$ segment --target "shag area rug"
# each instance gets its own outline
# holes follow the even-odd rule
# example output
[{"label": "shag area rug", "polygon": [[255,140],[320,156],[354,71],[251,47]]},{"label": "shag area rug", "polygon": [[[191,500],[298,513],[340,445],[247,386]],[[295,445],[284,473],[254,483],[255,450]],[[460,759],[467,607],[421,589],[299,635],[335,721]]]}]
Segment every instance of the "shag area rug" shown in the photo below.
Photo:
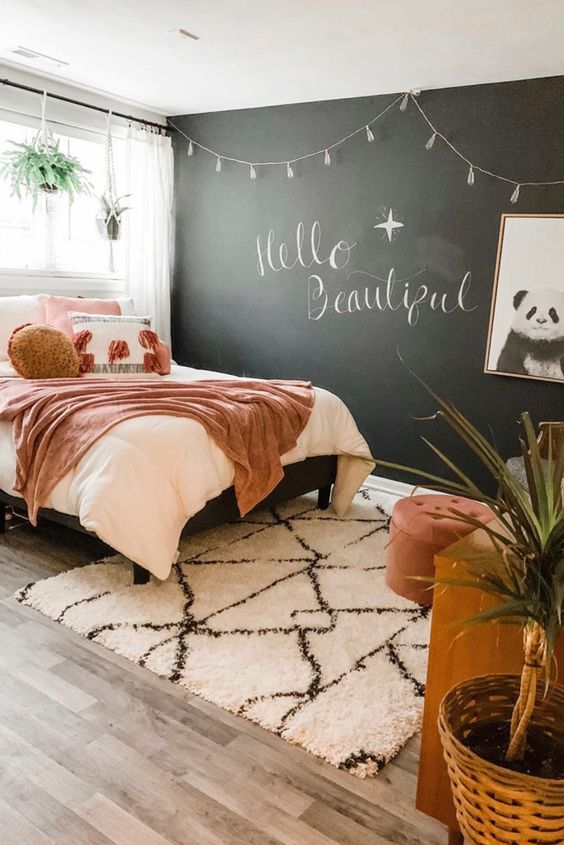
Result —
[{"label": "shag area rug", "polygon": [[226,525],[181,541],[179,560],[167,581],[134,586],[130,564],[118,555],[30,584],[18,594],[19,601],[196,694],[271,731],[331,763],[362,777],[373,775],[396,754],[421,725],[429,627],[429,611],[395,595],[385,585],[385,554],[392,498],[365,488],[358,493],[346,519],[337,519],[331,510],[316,510],[314,497],[302,497],[272,511],[257,512],[242,522]]}]

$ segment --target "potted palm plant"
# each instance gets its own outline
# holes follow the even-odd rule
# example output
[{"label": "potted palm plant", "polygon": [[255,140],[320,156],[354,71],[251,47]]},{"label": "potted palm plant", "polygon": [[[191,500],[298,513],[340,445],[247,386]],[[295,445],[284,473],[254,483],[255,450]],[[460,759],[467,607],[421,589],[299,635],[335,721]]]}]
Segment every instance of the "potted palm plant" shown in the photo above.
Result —
[{"label": "potted palm plant", "polygon": [[40,140],[38,135],[31,144],[11,142],[14,148],[4,153],[1,159],[0,174],[10,181],[13,194],[20,198],[23,193],[31,195],[35,207],[40,191],[47,194],[66,193],[72,203],[76,195],[90,192],[90,184],[87,177],[89,173],[76,157],[65,154],[59,149],[59,141],[48,136]]},{"label": "potted palm plant", "polygon": [[125,211],[129,210],[129,206],[122,205],[122,201],[132,195],[128,194],[113,198],[111,193],[106,192],[100,196],[100,213],[96,219],[96,223],[99,234],[110,240],[119,240],[121,233],[122,216]]},{"label": "potted palm plant", "polygon": [[[425,441],[454,477],[449,479],[398,464],[379,461],[381,465],[411,473],[430,481],[432,486],[488,504],[497,518],[487,525],[451,506],[448,516],[487,533],[490,548],[470,558],[466,577],[443,582],[480,589],[495,597],[495,604],[467,621],[470,625],[485,622],[516,623],[523,629],[524,657],[521,676],[491,675],[466,681],[449,691],[441,705],[439,725],[460,828],[476,845],[545,843],[564,844],[564,688],[554,682],[553,652],[563,624],[564,586],[564,448],[557,449],[555,439],[549,432],[546,455],[543,460],[529,413],[522,413],[523,436],[521,445],[528,486],[528,491],[513,477],[500,453],[459,410],[430,391],[441,407],[437,413],[471,450],[493,478],[496,494],[485,491],[434,444]],[[430,516],[441,518],[435,511]]]}]

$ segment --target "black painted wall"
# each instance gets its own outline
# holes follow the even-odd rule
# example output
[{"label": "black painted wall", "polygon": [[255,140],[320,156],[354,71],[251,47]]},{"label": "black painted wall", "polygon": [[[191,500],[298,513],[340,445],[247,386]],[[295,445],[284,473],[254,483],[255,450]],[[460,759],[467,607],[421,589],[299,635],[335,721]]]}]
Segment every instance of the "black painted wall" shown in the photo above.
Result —
[{"label": "black painted wall", "polygon": [[[374,144],[362,133],[332,153],[331,167],[324,166],[323,155],[295,165],[291,181],[284,167],[259,169],[253,182],[247,168],[224,162],[221,174],[215,172],[215,159],[198,149],[188,158],[186,141],[175,133],[176,240],[173,291],[173,354],[180,363],[251,376],[308,379],[337,393],[350,407],[375,456],[436,470],[438,465],[418,436],[429,435],[464,461],[464,452],[439,423],[415,421],[436,407],[397,358],[397,349],[421,377],[493,435],[503,454],[517,454],[518,412],[529,409],[537,420],[564,418],[563,385],[484,374],[483,369],[500,218],[502,212],[564,213],[564,187],[523,189],[517,207],[509,202],[512,187],[477,173],[474,187],[467,186],[467,167],[439,141],[427,152],[430,130],[411,103],[404,114],[397,106],[373,126]],[[423,92],[419,100],[435,124],[472,162],[522,181],[559,179],[564,174],[564,77]],[[186,133],[224,154],[252,160],[285,159],[315,150],[361,126],[394,99],[392,95],[173,118]],[[409,281],[412,292],[423,282],[432,291],[446,293],[451,307],[465,273],[472,275],[463,307],[447,315],[422,304],[417,324],[410,327],[405,309],[338,314],[328,307],[321,320],[308,319],[308,275],[320,275],[331,302],[339,290],[386,288],[365,273],[385,279],[393,266],[398,280],[425,271]],[[256,239],[274,231],[276,249],[286,241],[291,262],[295,257],[296,227],[301,221],[305,228],[304,263],[310,262],[309,231],[314,220],[320,224],[319,258],[325,258],[338,241],[356,242],[345,268],[316,267],[258,273]],[[403,225],[390,244],[383,229],[374,229],[391,208]],[[379,474],[403,477],[377,468]],[[340,250],[337,264],[347,256]]]}]

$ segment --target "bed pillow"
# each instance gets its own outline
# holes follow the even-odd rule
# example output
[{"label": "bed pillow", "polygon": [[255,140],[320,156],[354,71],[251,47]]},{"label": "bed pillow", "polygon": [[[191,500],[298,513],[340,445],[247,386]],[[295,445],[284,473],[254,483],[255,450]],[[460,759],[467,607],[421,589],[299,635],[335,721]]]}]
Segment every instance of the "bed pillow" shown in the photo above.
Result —
[{"label": "bed pillow", "polygon": [[36,324],[30,324],[19,327],[13,332],[8,345],[8,352],[10,361],[17,373],[25,379],[76,378],[79,374],[79,368],[80,364],[79,355],[73,344],[65,334],[52,326]]},{"label": "bed pillow", "polygon": [[20,378],[19,374],[14,368],[11,363],[9,359],[4,360],[0,361],[0,379],[11,378]]},{"label": "bed pillow", "polygon": [[39,296],[25,295],[0,297],[0,360],[8,361],[8,344],[13,331],[24,324],[46,322],[44,308]]},{"label": "bed pillow", "polygon": [[126,316],[133,316],[137,315],[134,300],[128,297],[117,297],[116,300],[120,308],[121,315]]},{"label": "bed pillow", "polygon": [[122,315],[121,307],[118,301],[110,299],[94,299],[78,297],[66,297],[40,294],[39,298],[43,303],[45,311],[45,322],[64,332],[69,338],[73,339],[73,330],[69,316],[69,312],[77,312],[104,315]]},{"label": "bed pillow", "polygon": [[95,375],[107,375],[131,377],[144,377],[161,374],[161,365],[157,354],[159,347],[159,338],[151,329],[151,317],[100,315],[72,311],[68,315],[74,331],[74,344],[81,357],[81,373]]}]

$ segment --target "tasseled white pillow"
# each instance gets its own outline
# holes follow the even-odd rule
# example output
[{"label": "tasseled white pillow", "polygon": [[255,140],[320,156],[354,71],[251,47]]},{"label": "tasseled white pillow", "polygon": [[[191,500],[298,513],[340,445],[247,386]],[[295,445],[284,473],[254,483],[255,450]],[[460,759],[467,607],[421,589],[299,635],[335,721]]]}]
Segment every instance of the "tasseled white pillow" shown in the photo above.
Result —
[{"label": "tasseled white pillow", "polygon": [[81,374],[89,376],[113,376],[143,378],[158,376],[160,369],[157,354],[159,338],[151,329],[151,317],[100,315],[77,312],[69,312],[69,318],[73,327],[75,346],[81,357]]}]

